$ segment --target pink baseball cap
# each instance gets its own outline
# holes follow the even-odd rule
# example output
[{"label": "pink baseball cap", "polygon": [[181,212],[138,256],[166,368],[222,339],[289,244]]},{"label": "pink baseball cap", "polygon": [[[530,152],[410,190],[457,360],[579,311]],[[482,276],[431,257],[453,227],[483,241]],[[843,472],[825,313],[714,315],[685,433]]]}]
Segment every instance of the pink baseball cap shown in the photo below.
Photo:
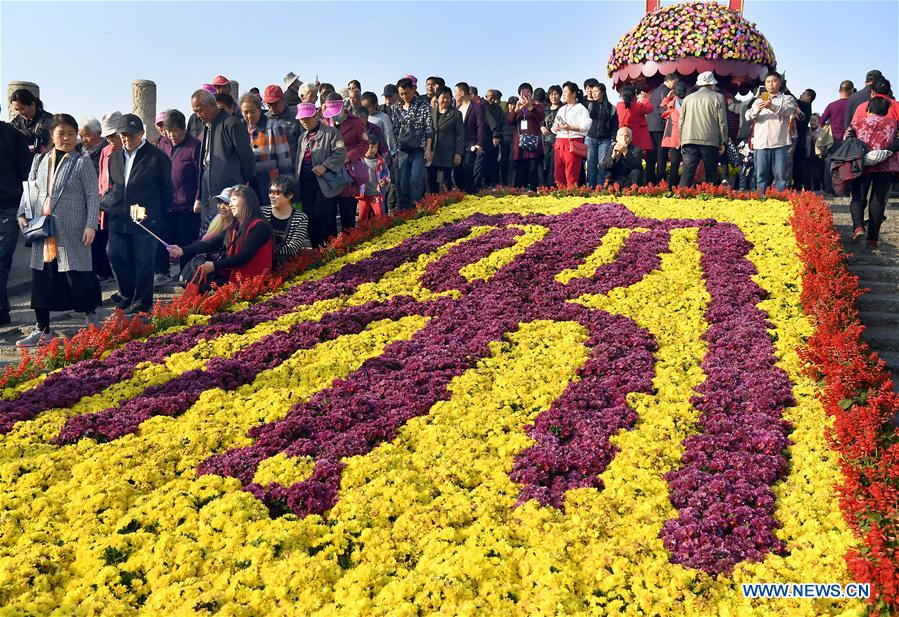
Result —
[{"label": "pink baseball cap", "polygon": [[203,83],[205,84],[202,84],[201,88],[212,94],[216,94],[216,92],[215,88],[213,84],[207,83]]},{"label": "pink baseball cap", "polygon": [[414,86],[417,86],[417,79],[414,75],[410,74],[405,74],[403,77],[411,80]]},{"label": "pink baseball cap", "polygon": [[297,105],[297,111],[296,118],[299,119],[309,118],[314,116],[316,112],[316,108],[315,104],[306,102],[302,102]]},{"label": "pink baseball cap", "polygon": [[163,123],[166,115],[166,114],[167,113],[164,111],[157,113],[155,117],[155,124],[158,124]]},{"label": "pink baseball cap", "polygon": [[323,109],[323,117],[328,119],[339,114],[343,111],[344,101],[342,100],[333,100],[331,101],[325,101]]}]

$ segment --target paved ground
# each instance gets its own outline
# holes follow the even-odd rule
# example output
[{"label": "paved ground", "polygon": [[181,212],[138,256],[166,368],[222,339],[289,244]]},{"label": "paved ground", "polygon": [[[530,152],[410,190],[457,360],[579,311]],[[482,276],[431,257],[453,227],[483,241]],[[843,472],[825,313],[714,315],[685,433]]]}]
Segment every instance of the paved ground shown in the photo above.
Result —
[{"label": "paved ground", "polygon": [[[0,365],[18,361],[19,355],[15,347],[15,341],[31,331],[35,324],[33,311],[29,307],[30,301],[31,271],[29,266],[30,250],[24,246],[24,241],[20,239],[20,243],[15,252],[9,280],[8,290],[11,308],[12,324],[0,327]],[[69,337],[84,326],[84,318],[82,314],[69,312],[55,312],[51,314],[51,323],[54,329]],[[107,299],[118,289],[112,280],[101,285],[104,304],[97,312],[101,319],[110,315],[113,311],[113,303]],[[171,297],[181,289],[171,286],[156,289],[156,297],[162,298]]]}]

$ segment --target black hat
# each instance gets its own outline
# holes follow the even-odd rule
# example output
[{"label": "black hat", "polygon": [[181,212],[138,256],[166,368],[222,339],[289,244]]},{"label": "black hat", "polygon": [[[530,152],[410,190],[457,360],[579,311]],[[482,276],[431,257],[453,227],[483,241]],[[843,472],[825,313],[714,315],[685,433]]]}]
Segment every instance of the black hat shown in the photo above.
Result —
[{"label": "black hat", "polygon": [[124,133],[135,134],[144,131],[144,126],[140,118],[134,114],[124,114],[122,117],[117,130],[118,133]]},{"label": "black hat", "polygon": [[872,70],[867,73],[865,81],[868,82],[872,82],[877,80],[883,78],[881,71],[877,70]]},{"label": "black hat", "polygon": [[392,84],[387,84],[384,88],[382,96],[394,96],[398,95],[398,89],[396,85]]}]

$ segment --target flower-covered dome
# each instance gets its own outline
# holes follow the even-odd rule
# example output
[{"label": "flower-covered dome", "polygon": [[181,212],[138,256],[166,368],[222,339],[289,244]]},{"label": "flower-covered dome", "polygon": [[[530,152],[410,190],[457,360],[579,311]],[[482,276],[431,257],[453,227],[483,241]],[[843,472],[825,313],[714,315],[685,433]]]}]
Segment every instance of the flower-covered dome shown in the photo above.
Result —
[{"label": "flower-covered dome", "polygon": [[777,64],[771,45],[752,23],[742,17],[740,13],[716,2],[690,2],[670,5],[648,13],[613,49],[608,64],[608,73],[617,87],[623,84],[644,81],[675,71],[683,75],[711,70],[720,76],[731,76],[735,84],[744,86],[757,81]]}]

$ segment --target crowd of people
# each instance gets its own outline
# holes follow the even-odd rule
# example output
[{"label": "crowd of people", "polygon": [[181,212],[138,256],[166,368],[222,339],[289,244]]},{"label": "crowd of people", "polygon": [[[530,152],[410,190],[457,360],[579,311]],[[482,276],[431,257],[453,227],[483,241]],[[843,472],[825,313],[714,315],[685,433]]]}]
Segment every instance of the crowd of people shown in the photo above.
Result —
[{"label": "crowd of people", "polygon": [[[470,194],[502,184],[521,188],[658,184],[687,187],[706,181],[764,193],[769,187],[831,191],[828,156],[851,136],[873,150],[896,152],[899,109],[888,80],[877,70],[869,72],[860,91],[848,79],[839,85],[839,98],[813,114],[814,90],[793,96],[781,75],[772,72],[748,99],[738,100],[730,83],[706,71],[691,83],[674,73],[652,90],[624,85],[613,105],[604,84],[594,78],[541,88],[523,82],[512,96],[460,82],[451,88],[441,76],[427,77],[422,92],[414,75],[383,87],[380,97],[354,80],[339,90],[329,83],[302,83],[293,72],[261,91],[254,87],[239,97],[222,74],[190,94],[190,116],[174,108],[155,117],[158,139],[150,140],[139,116],[112,111],[77,121],[66,113],[51,114],[28,89],[15,90],[8,101],[16,115],[11,124],[0,122],[0,324],[11,322],[6,286],[20,230],[31,249],[32,298],[37,327],[17,345],[31,348],[53,340],[50,311],[73,310],[84,313],[86,325],[96,324],[101,283],[114,277],[118,290],[111,300],[130,316],[151,311],[155,287],[173,282],[173,263],[183,286],[193,282],[201,289],[269,270],[366,219],[413,207],[425,193],[457,188]],[[874,247],[899,158],[886,155],[852,182],[853,241],[865,237]]]}]

